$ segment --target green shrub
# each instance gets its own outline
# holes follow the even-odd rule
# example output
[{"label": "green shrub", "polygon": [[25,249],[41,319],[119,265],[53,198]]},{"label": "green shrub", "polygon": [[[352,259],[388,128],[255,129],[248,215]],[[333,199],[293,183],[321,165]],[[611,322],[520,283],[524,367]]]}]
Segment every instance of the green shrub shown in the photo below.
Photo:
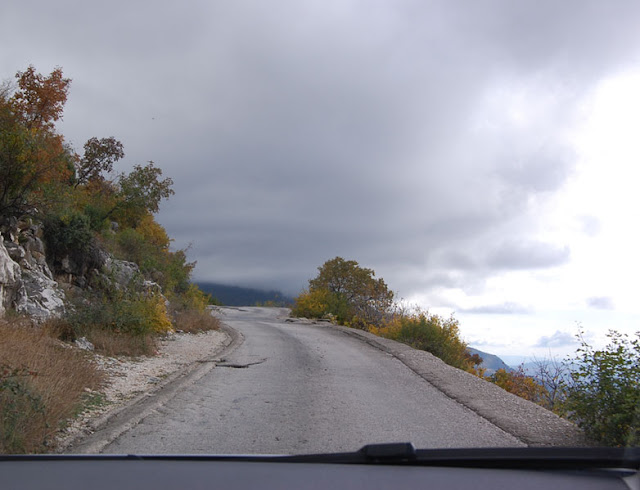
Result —
[{"label": "green shrub", "polygon": [[571,374],[572,382],[567,389],[567,397],[564,407],[567,416],[584,429],[586,434],[600,444],[616,446],[637,446],[640,441],[640,332],[636,333],[636,339],[631,339],[626,335],[611,330],[607,336],[611,342],[602,350],[595,350],[585,342],[580,333],[581,346],[576,357],[570,362],[576,367]]},{"label": "green shrub", "polygon": [[96,269],[101,266],[100,259],[97,253],[97,248],[89,217],[84,214],[76,212],[72,212],[63,216],[49,215],[44,221],[44,239],[47,251],[47,258],[55,273],[63,269],[63,260],[68,257],[74,263],[75,274],[83,274],[90,269]]},{"label": "green shrub", "polygon": [[160,294],[146,293],[119,293],[113,298],[101,297],[94,298],[91,302],[77,305],[74,312],[70,314],[69,319],[75,330],[81,335],[85,329],[98,328],[106,329],[119,334],[137,335],[158,334],[165,333],[171,330],[172,326],[166,308],[164,299]]},{"label": "green shrub", "polygon": [[424,350],[438,357],[448,364],[466,370],[474,370],[474,361],[468,353],[466,343],[460,338],[458,321],[452,317],[445,319],[439,316],[422,312],[412,315],[398,315],[387,321],[383,327],[370,329],[373,333],[405,343],[417,349]]},{"label": "green shrub", "polygon": [[87,252],[93,237],[89,217],[81,213],[74,212],[64,216],[49,216],[45,218],[44,237],[47,248],[49,254],[58,257],[62,257],[73,251],[80,252]]},{"label": "green shrub", "polygon": [[137,228],[124,228],[119,231],[111,243],[112,252],[119,258],[137,263],[142,273],[148,278],[158,283],[162,288],[165,294],[169,296],[173,293],[181,294],[187,292],[190,286],[190,275],[196,263],[188,263],[184,249],[173,252],[168,249],[170,241],[164,229],[154,221],[153,216],[149,215],[141,220]]}]

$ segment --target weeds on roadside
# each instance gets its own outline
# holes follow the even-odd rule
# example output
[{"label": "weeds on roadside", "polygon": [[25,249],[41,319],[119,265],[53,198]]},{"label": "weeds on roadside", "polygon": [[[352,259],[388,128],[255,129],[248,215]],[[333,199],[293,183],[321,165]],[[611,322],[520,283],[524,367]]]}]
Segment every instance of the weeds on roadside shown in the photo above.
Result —
[{"label": "weeds on roadside", "polygon": [[218,330],[220,327],[220,320],[212,315],[209,310],[202,311],[192,310],[186,310],[182,311],[173,311],[174,322],[177,329],[187,333],[198,333],[213,330]]},{"label": "weeds on roadside", "polygon": [[16,321],[12,323],[0,321],[0,389],[0,453],[29,453],[44,452],[51,443],[52,437],[67,418],[72,417],[82,401],[87,389],[93,390],[99,388],[102,376],[97,367],[89,361],[84,353],[68,347],[49,334],[50,329],[32,326],[26,322]]}]

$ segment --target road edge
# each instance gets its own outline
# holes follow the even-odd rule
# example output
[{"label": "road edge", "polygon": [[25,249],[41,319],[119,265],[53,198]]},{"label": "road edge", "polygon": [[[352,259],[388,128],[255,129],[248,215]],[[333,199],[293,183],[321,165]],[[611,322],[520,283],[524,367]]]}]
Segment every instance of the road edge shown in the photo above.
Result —
[{"label": "road edge", "polygon": [[124,404],[99,416],[89,424],[90,434],[82,433],[64,442],[63,446],[57,448],[56,452],[66,454],[99,454],[109,444],[126,432],[137,425],[152,412],[171,400],[183,387],[194,383],[214,369],[223,356],[228,355],[241,345],[244,339],[241,333],[221,322],[220,329],[229,337],[209,357],[196,361],[178,369],[151,389],[141,394]]},{"label": "road edge", "polygon": [[377,336],[369,332],[333,324],[322,321],[319,325],[336,330],[366,343],[396,358],[414,372],[443,393],[531,447],[570,446],[588,446],[589,444],[583,432],[573,423],[534,403],[512,394],[492,383],[457,368],[448,365],[435,356],[425,351],[415,349],[403,343]]}]

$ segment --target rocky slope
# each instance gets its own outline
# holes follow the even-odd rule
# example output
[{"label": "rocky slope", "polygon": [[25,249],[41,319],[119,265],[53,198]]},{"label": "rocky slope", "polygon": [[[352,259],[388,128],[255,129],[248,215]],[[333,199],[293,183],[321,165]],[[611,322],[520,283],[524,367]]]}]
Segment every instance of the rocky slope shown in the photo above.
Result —
[{"label": "rocky slope", "polygon": [[[113,283],[116,288],[124,288],[130,285],[133,279],[139,276],[139,267],[135,263],[116,259],[104,250],[98,248],[94,251],[91,266],[76,263],[71,256],[63,257],[56,266],[57,274],[53,273],[50,267],[43,238],[43,225],[30,220],[19,220],[12,218],[9,222],[0,228],[0,319],[10,310],[27,315],[37,322],[61,316],[65,310],[65,292],[80,293],[90,285],[91,281],[97,278]],[[154,290],[161,292],[160,286],[150,281],[141,281],[136,287],[145,291]]]},{"label": "rocky slope", "polygon": [[59,283],[55,280],[46,260],[44,244],[42,240],[42,225],[35,224],[30,221],[20,221],[13,219],[5,226],[0,239],[0,316],[4,315],[7,309],[12,309],[19,313],[26,313],[36,320],[40,320],[61,315],[64,311],[64,292]]}]

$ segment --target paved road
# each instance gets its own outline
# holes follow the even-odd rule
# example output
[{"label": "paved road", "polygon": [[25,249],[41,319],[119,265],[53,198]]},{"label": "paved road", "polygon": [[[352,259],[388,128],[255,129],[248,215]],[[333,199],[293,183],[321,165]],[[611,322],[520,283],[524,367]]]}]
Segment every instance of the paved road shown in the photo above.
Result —
[{"label": "paved road", "polygon": [[328,326],[284,323],[285,310],[269,308],[225,308],[223,321],[243,335],[245,341],[211,372],[192,384],[103,449],[102,453],[158,453],[281,454],[355,450],[367,443],[409,441],[420,447],[522,446],[523,443],[443,394],[392,356]]}]

